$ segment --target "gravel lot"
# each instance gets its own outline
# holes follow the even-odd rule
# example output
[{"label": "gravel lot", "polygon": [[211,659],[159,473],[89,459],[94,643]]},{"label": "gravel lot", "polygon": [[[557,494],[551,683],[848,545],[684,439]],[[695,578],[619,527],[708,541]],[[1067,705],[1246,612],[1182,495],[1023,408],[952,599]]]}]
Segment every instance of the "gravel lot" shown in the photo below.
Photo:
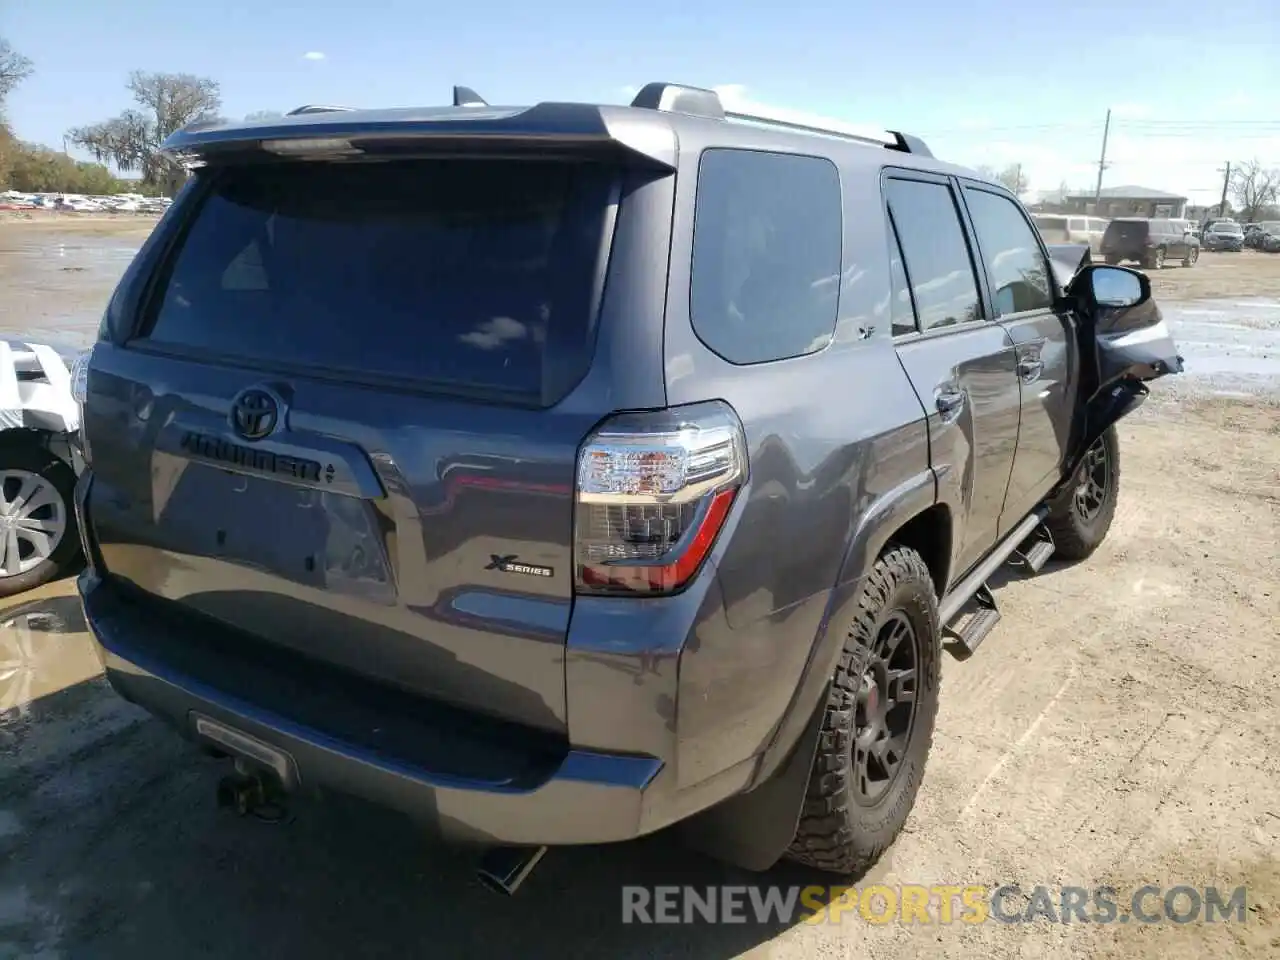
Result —
[{"label": "gravel lot", "polygon": [[[1141,885],[1248,888],[1245,923],[872,925],[849,911],[838,924],[621,925],[621,884],[824,883],[787,867],[763,878],[744,876],[686,852],[666,835],[614,847],[552,851],[515,900],[498,899],[474,882],[466,855],[431,847],[397,816],[341,799],[295,807],[285,824],[239,819],[214,808],[214,786],[224,767],[195,755],[166,730],[104,688],[68,580],[9,602],[0,612],[0,958],[541,956],[824,957],[1275,957],[1280,951],[1280,489],[1280,302],[1280,255],[1205,255],[1194,269],[1171,268],[1154,279],[1190,361],[1188,374],[1158,385],[1150,402],[1122,424],[1123,495],[1111,536],[1090,563],[1050,566],[1035,578],[1011,577],[996,589],[1005,619],[968,662],[946,661],[939,732],[919,802],[905,834],[863,883],[1115,886],[1123,899]],[[88,339],[113,257],[102,254],[127,228],[58,229],[58,243],[87,250],[48,269],[50,226],[0,224],[0,324],[8,332]],[[16,282],[22,277],[43,269],[44,288]]]}]

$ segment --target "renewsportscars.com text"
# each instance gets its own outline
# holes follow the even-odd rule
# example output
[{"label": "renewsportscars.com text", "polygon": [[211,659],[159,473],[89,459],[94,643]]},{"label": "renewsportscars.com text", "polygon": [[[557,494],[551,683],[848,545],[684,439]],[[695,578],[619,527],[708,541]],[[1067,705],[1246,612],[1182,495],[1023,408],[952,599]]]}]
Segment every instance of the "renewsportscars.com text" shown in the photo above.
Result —
[{"label": "renewsportscars.com text", "polygon": [[862,887],[798,886],[622,886],[622,922],[647,924],[742,923],[771,924],[865,922],[873,924],[1032,923],[1140,923],[1245,922],[1247,891],[1243,886],[1229,890],[1210,887],[1148,885],[1125,891],[1113,887],[944,885],[901,884]]}]

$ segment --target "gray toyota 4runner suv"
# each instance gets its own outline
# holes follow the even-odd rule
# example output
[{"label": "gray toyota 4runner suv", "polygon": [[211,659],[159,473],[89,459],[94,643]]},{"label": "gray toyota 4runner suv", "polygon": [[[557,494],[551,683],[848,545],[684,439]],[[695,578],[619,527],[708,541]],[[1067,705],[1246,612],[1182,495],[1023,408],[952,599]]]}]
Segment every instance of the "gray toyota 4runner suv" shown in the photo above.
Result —
[{"label": "gray toyota 4runner suv", "polygon": [[1113,520],[1120,471],[1114,423],[1147,395],[1144,382],[1182,367],[1144,276],[1048,251],[1018,201],[1001,186],[938,160],[913,136],[810,127],[727,111],[713,91],[651,83],[628,107],[561,103],[501,109],[458,87],[454,107],[377,111],[306,107],[281,120],[185,128],[166,145],[197,171],[114,291],[82,384],[85,470],[76,499],[87,562],[78,587],[111,684],[211,752],[236,759],[218,794],[242,810],[297,789],[346,791],[418,816],[448,839],[482,846],[482,877],[511,892],[548,846],[623,841],[679,823],[695,847],[752,870],[782,858],[856,876],[898,835],[921,783],[938,709],[942,650],[971,653],[999,618],[986,581],[1006,562],[1037,571],[1051,555],[1080,560],[1096,548]]}]

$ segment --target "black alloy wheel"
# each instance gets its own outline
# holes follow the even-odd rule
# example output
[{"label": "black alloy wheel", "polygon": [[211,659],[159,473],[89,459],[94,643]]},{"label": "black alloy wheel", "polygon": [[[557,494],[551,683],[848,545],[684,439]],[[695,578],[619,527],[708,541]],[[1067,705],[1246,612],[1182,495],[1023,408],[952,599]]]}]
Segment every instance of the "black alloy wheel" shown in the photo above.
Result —
[{"label": "black alloy wheel", "polygon": [[917,633],[904,612],[894,611],[886,620],[877,635],[865,668],[857,697],[853,749],[854,793],[860,805],[872,805],[878,802],[894,783],[908,750],[915,717],[917,670],[920,659]]}]

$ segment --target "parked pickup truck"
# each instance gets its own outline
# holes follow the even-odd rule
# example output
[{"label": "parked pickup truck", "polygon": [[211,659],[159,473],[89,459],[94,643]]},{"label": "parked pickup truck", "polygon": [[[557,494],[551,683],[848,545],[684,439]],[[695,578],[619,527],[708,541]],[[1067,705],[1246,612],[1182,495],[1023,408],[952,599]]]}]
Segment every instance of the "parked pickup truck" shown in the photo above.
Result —
[{"label": "parked pickup truck", "polygon": [[315,107],[269,122],[194,125],[166,142],[197,171],[114,291],[80,389],[87,467],[76,490],[87,564],[78,585],[112,686],[234,765],[218,795],[242,811],[297,790],[342,790],[409,812],[450,840],[482,846],[481,877],[511,893],[549,846],[620,841],[678,825],[694,846],[753,870],[785,857],[848,877],[864,871],[900,832],[921,784],[939,706],[942,652],[970,656],[1000,619],[991,577],[1010,564],[1033,576],[1052,557],[1083,561],[1104,541],[1116,510],[1121,462],[1115,424],[1181,363],[1144,275],[1060,250],[1051,258],[1026,211],[1004,186],[938,159],[913,135],[734,113],[710,90],[650,83],[628,107],[557,103],[498,109],[461,87],[451,108],[371,111]]}]

